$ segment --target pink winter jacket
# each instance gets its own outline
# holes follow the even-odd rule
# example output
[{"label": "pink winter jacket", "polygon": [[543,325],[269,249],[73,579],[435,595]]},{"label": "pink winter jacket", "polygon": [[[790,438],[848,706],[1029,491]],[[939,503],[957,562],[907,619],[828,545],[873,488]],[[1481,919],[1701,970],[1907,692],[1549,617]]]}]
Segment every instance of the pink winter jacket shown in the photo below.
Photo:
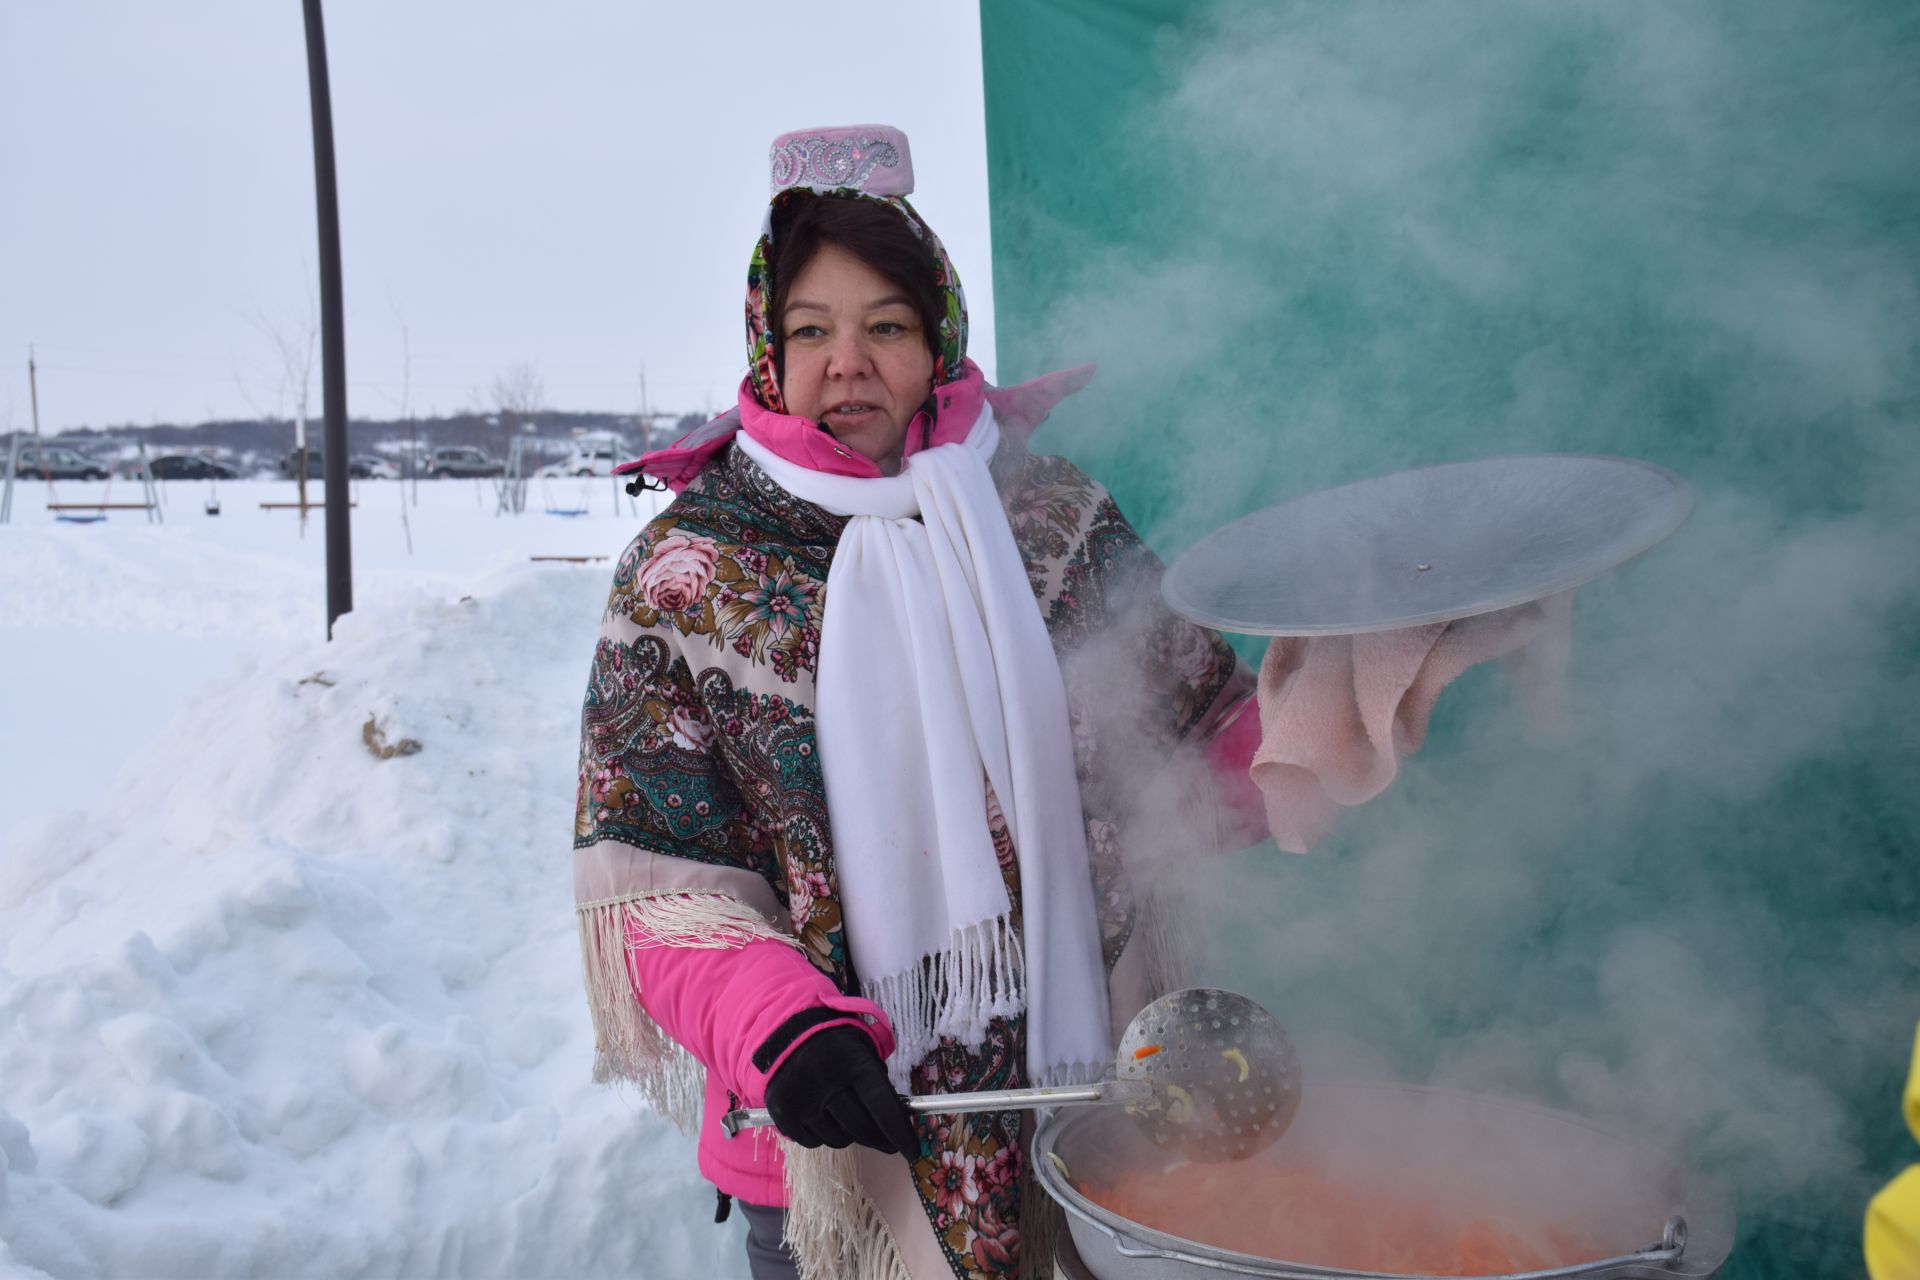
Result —
[{"label": "pink winter jacket", "polygon": [[[698,1148],[698,1168],[720,1191],[758,1205],[784,1205],[783,1166],[771,1128],[751,1130],[729,1139],[719,1121],[732,1106],[763,1107],[767,1080],[803,1042],[830,1026],[855,1025],[867,1031],[883,1059],[894,1050],[893,1031],[878,1007],[866,999],[844,995],[795,948],[783,942],[761,939],[736,948],[662,945],[629,928],[628,963],[635,996],[652,1019],[707,1069]],[[795,1014],[816,1008],[843,1010],[848,1017],[819,1024],[800,1034],[764,1072],[753,1065],[752,1055],[780,1025]]]}]

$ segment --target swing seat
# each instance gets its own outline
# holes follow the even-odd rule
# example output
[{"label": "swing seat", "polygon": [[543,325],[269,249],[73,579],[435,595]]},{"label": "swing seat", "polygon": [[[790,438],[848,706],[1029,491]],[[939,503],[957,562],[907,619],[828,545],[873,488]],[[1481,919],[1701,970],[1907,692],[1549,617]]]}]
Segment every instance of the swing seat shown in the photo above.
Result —
[{"label": "swing seat", "polygon": [[545,509],[545,513],[551,516],[570,517],[583,516],[589,514],[589,509],[584,507],[574,508],[557,508],[549,506]]},{"label": "swing seat", "polygon": [[77,515],[62,513],[56,513],[55,518],[57,522],[80,524],[91,524],[105,521],[108,517],[103,512],[89,515]]}]

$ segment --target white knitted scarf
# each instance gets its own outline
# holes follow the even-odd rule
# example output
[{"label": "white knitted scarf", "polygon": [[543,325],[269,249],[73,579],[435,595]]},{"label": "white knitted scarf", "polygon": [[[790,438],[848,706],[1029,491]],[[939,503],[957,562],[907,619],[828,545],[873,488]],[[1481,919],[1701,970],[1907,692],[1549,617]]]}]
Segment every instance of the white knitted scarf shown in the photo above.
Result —
[{"label": "white knitted scarf", "polygon": [[[906,1093],[908,1072],[945,1034],[977,1049],[991,1017],[1027,1010],[1026,1074],[1034,1084],[1064,1083],[1096,1077],[1111,1058],[1108,1001],[1064,687],[1052,645],[987,465],[1000,434],[985,406],[966,439],[913,454],[896,477],[852,478],[813,471],[780,458],[742,431],[733,441],[788,493],[849,518],[827,575],[818,671],[817,728],[847,945],[865,994],[888,1014],[899,1044],[889,1066],[895,1085]],[[1016,929],[988,825],[982,778],[990,782],[1009,826],[1018,864],[1022,928]]]}]

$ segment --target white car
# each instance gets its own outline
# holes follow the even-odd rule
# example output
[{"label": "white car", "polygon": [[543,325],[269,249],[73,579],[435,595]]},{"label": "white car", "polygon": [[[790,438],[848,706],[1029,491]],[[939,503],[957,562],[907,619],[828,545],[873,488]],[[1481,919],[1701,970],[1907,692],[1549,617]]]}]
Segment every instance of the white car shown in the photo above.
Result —
[{"label": "white car", "polygon": [[540,469],[538,475],[552,477],[564,476],[597,477],[610,477],[616,464],[625,460],[620,446],[611,441],[596,440],[577,442],[564,459]]},{"label": "white car", "polygon": [[401,479],[401,469],[390,460],[374,455],[363,455],[350,458],[349,475],[357,478],[380,479]]}]

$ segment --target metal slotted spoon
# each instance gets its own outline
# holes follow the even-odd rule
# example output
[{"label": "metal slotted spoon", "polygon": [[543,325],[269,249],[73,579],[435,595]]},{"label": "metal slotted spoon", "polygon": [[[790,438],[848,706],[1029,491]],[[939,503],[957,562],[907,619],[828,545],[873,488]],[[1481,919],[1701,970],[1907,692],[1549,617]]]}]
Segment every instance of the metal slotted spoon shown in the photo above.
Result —
[{"label": "metal slotted spoon", "polygon": [[[1281,1024],[1259,1004],[1231,991],[1200,987],[1173,992],[1150,1003],[1125,1028],[1116,1057],[1116,1078],[1084,1085],[907,1097],[902,1100],[913,1114],[952,1114],[1090,1104],[1121,1105],[1159,1147],[1191,1160],[1213,1163],[1241,1160],[1273,1144],[1289,1127],[1301,1099],[1301,1070],[1290,1039]],[[772,1122],[765,1108],[731,1110],[721,1121],[728,1136]]]}]

